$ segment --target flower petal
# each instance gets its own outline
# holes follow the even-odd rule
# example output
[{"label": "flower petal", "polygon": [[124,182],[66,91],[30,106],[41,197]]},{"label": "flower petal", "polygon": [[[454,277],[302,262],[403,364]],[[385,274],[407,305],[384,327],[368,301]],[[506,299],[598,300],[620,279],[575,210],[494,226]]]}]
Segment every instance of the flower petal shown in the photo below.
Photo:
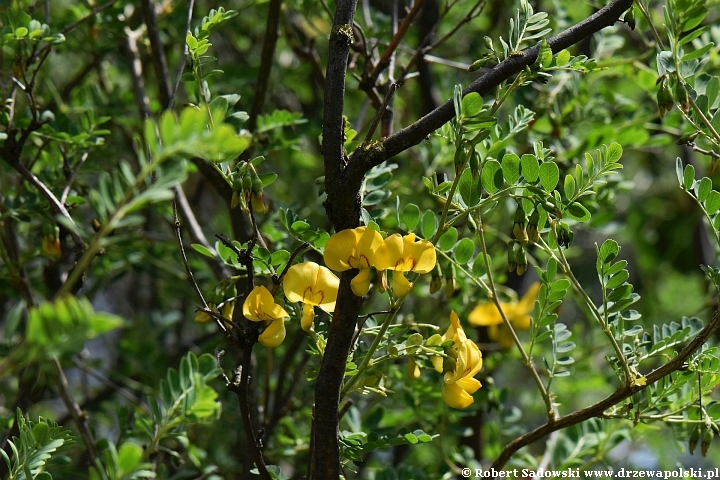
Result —
[{"label": "flower petal", "polygon": [[413,286],[413,284],[404,276],[403,272],[399,271],[395,271],[393,274],[393,293],[399,298],[403,298],[409,293]]},{"label": "flower petal", "polygon": [[320,266],[313,262],[304,262],[291,266],[288,270],[283,280],[283,288],[286,298],[291,302],[298,302],[303,301],[303,296],[307,288],[313,286],[317,277],[317,270]]},{"label": "flower petal", "polygon": [[388,269],[395,270],[398,263],[402,263],[403,255],[403,237],[398,233],[388,236],[378,248],[375,254],[375,267],[379,270],[383,270]]},{"label": "flower petal", "polygon": [[369,291],[370,285],[370,268],[364,268],[359,270],[359,273],[355,276],[351,282],[351,287],[355,295],[361,297],[365,295]]},{"label": "flower petal", "polygon": [[469,394],[473,394],[482,386],[481,382],[474,378],[469,377],[465,377],[454,383],[457,385]]},{"label": "flower petal", "polygon": [[260,344],[270,348],[274,348],[280,345],[286,337],[286,331],[284,323],[284,320],[280,319],[271,322],[259,337]]},{"label": "flower petal", "polygon": [[365,258],[368,262],[368,266],[374,265],[374,258],[377,250],[383,242],[383,239],[379,232],[369,227],[359,227],[355,229],[357,240],[357,256]]},{"label": "flower petal", "polygon": [[519,302],[518,306],[520,311],[526,314],[532,312],[536,299],[537,299],[540,287],[540,282],[534,282],[529,288],[525,294]]},{"label": "flower petal", "polygon": [[436,254],[435,249],[429,241],[422,239],[416,242],[414,234],[408,234],[404,240],[404,257],[408,259],[412,259],[413,265],[412,271],[420,273],[428,273],[435,267],[436,261]]},{"label": "flower petal", "polygon": [[243,303],[243,315],[248,319],[254,321],[278,320],[289,316],[287,312],[279,305],[275,303],[273,296],[267,288],[263,286],[255,286]]},{"label": "flower petal", "polygon": [[315,294],[322,292],[322,300],[317,304],[320,308],[329,313],[334,311],[340,281],[338,277],[333,274],[328,268],[317,265],[318,269],[316,275],[315,283],[313,287]]},{"label": "flower petal", "polygon": [[314,331],[314,320],[315,316],[314,307],[310,304],[303,304],[303,315],[301,321],[301,326],[303,330],[309,332]]},{"label": "flower petal", "polygon": [[442,397],[447,405],[453,408],[462,409],[467,407],[474,402],[474,398],[459,385],[455,383],[443,385],[442,393]]},{"label": "flower petal", "polygon": [[344,271],[350,269],[349,258],[356,254],[357,240],[357,235],[355,231],[351,229],[347,229],[339,232],[330,237],[326,243],[324,253],[324,261],[327,266],[333,270],[338,271]]},{"label": "flower petal", "polygon": [[495,304],[491,302],[488,302],[477,305],[469,315],[468,321],[471,325],[478,326],[486,326],[502,324],[503,322],[502,318]]}]

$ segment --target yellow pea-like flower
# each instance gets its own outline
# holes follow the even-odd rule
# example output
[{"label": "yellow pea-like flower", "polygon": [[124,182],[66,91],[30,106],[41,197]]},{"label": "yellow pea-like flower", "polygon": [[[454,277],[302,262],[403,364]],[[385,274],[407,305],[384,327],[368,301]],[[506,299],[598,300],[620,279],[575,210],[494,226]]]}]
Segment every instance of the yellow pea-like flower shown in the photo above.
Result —
[{"label": "yellow pea-like flower", "polygon": [[325,264],[331,269],[340,272],[355,268],[360,271],[351,282],[351,287],[355,295],[362,296],[366,294],[370,287],[370,269],[374,264],[375,253],[383,241],[382,236],[376,231],[367,227],[360,227],[353,229],[343,230],[330,237],[325,246],[324,257]]},{"label": "yellow pea-like flower", "polygon": [[[482,355],[478,346],[472,340],[468,339],[457,316],[453,310],[450,317],[451,325],[443,336],[443,342],[452,339],[454,343],[450,353],[454,360],[454,368],[443,373],[443,384],[442,397],[446,404],[451,407],[460,409],[465,408],[474,402],[472,395],[481,387],[481,383],[473,377],[482,369]],[[453,365],[453,361],[447,363]]]},{"label": "yellow pea-like flower", "polygon": [[[504,324],[499,311],[493,302],[486,302],[476,306],[469,316],[467,321],[473,326],[488,326],[488,335],[490,339],[500,344],[501,348],[508,349],[512,347],[513,341],[511,333]],[[540,286],[540,282],[535,282],[530,287],[523,297],[519,301],[509,302],[500,302],[501,307],[514,329],[519,330],[527,330],[530,326],[530,314],[532,311],[539,292]]]},{"label": "yellow pea-like flower", "polygon": [[283,281],[283,287],[286,298],[291,302],[303,302],[303,315],[301,321],[302,328],[306,331],[312,331],[314,326],[314,306],[318,307],[329,313],[334,311],[339,284],[339,279],[327,268],[312,262],[305,262],[293,266],[288,269]]},{"label": "yellow pea-like flower", "polygon": [[375,267],[379,270],[393,270],[393,292],[399,299],[407,295],[414,285],[404,276],[404,272],[428,273],[436,266],[436,253],[433,245],[427,240],[416,240],[415,234],[411,233],[404,236],[394,234],[386,238],[378,248],[375,255]]},{"label": "yellow pea-like flower", "polygon": [[249,320],[258,322],[263,321],[269,322],[265,329],[259,336],[259,340],[262,345],[272,348],[279,346],[285,338],[286,334],[284,323],[284,318],[289,316],[282,306],[275,303],[273,296],[267,288],[263,286],[255,286],[243,303],[243,314]]}]

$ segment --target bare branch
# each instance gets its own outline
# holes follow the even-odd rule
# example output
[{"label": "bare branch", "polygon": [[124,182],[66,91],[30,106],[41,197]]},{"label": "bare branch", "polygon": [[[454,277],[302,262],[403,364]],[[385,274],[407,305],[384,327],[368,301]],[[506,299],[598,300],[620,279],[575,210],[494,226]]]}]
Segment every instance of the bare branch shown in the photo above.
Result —
[{"label": "bare branch", "polygon": [[[375,155],[371,160],[368,155],[363,155],[362,161],[349,165],[352,171],[349,176],[362,175],[371,168],[419,143],[427,136],[452,119],[454,112],[453,100],[451,99],[414,123],[386,138],[382,143],[382,154]],[[632,0],[614,0],[591,16],[547,41],[553,52],[570,47],[603,28],[614,24],[618,19],[632,4]],[[539,44],[524,51],[522,55],[509,57],[480,77],[463,91],[463,96],[473,91],[485,96],[510,77],[520,72],[535,62],[539,51]]]}]

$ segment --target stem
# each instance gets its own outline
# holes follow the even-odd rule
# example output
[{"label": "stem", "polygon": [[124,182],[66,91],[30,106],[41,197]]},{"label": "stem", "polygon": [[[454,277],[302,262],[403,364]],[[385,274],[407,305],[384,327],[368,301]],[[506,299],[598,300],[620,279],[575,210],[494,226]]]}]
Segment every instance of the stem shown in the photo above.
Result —
[{"label": "stem", "polygon": [[[624,374],[626,385],[631,383],[635,376],[631,371],[626,359],[622,352],[622,350],[610,329],[605,318],[607,305],[605,305],[605,312],[601,314],[592,300],[582,287],[574,275],[561,247],[558,245],[558,256],[564,273],[572,283],[576,291],[584,300],[595,316],[602,328],[603,333],[607,336],[615,352]],[[556,223],[552,220],[550,224],[556,243],[558,242]],[[605,302],[605,294],[603,291],[603,297]]]},{"label": "stem", "polygon": [[651,19],[648,11],[640,0],[635,0],[635,2],[648,23],[651,29],[653,35],[658,46],[663,50],[665,49],[664,44],[660,36]]},{"label": "stem", "polygon": [[539,390],[545,404],[548,417],[548,423],[554,422],[556,416],[551,397],[537,371],[532,360],[528,355],[505,313],[499,301],[492,273],[492,267],[489,257],[485,237],[482,216],[479,212],[477,216],[478,235],[481,241],[482,252],[487,274],[489,287],[491,292],[491,298],[501,316],[504,323],[511,333],[513,340],[521,355],[525,366],[529,369],[534,380]]},{"label": "stem", "polygon": [[372,356],[375,352],[383,339],[386,332],[392,322],[395,318],[403,299],[398,306],[389,313],[386,316],[377,335],[365,355],[356,373],[341,389],[341,399],[349,392],[368,367],[372,360]]}]

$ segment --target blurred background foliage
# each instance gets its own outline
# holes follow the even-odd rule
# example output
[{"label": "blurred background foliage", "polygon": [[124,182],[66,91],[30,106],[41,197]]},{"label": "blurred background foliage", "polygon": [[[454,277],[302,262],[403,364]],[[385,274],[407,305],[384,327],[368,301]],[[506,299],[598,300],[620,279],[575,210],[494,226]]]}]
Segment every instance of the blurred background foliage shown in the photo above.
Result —
[{"label": "blurred background foliage", "polygon": [[[93,304],[78,316],[82,343],[71,345],[57,357],[100,445],[104,464],[120,466],[96,478],[139,478],[150,468],[161,478],[240,478],[250,471],[235,394],[224,389],[206,354],[228,346],[214,323],[193,323],[198,302],[186,275],[174,234],[172,205],[166,201],[139,205],[137,222],[112,234],[91,263],[79,293]],[[594,246],[611,237],[620,243],[646,329],[687,316],[708,320],[717,306],[716,289],[698,265],[717,265],[718,246],[695,201],[677,185],[675,157],[704,177],[711,168],[711,158],[675,141],[694,131],[675,107],[663,117],[658,113],[656,51],[650,27],[635,6],[637,26],[633,31],[620,21],[569,50],[596,60],[590,73],[558,71],[551,78],[515,89],[496,114],[504,130],[520,105],[533,114],[522,131],[509,137],[499,152],[531,153],[538,142],[551,151],[562,175],[584,161],[582,155],[617,141],[623,148],[622,175],[612,176],[591,203],[592,221],[573,227],[574,239],[566,254],[580,283],[594,300],[601,298]],[[98,214],[91,192],[99,190],[103,172],[118,172],[123,161],[136,172],[142,164],[144,120],[165,110],[143,9],[152,4],[173,87],[183,61],[188,3],[174,1],[44,2],[0,1],[4,36],[21,11],[49,27],[40,44],[7,37],[2,41],[0,85],[5,103],[3,125],[24,128],[39,120],[43,123],[21,150],[21,163],[62,200],[89,239]],[[492,342],[484,328],[467,329],[483,350],[485,365],[475,403],[466,411],[451,410],[442,404],[437,378],[427,374],[412,382],[398,361],[385,372],[388,395],[356,395],[341,423],[348,478],[451,478],[458,467],[488,465],[508,441],[542,422],[546,412],[516,352]],[[264,155],[259,173],[276,172],[277,180],[263,191],[268,212],[257,219],[270,251],[292,250],[305,239],[319,252],[332,229],[323,209],[321,151],[324,74],[333,3],[300,0],[283,3],[265,108],[252,135],[253,156]],[[0,278],[0,431],[6,452],[10,434],[18,436],[17,409],[74,430],[72,416],[59,397],[52,367],[21,356],[29,300],[52,299],[77,259],[66,224],[55,230],[55,213],[40,194],[5,161],[0,163],[0,207],[4,248]],[[394,100],[392,125],[384,133],[409,125],[485,72],[467,72],[469,66],[488,51],[482,37],[505,37],[518,2],[428,0],[394,57],[393,80],[403,80]],[[687,451],[689,429],[618,419],[588,421],[530,447],[512,461],[519,466],[664,468],[718,465],[720,453],[711,447],[706,460]],[[308,459],[313,383],[304,381],[320,364],[317,350],[293,320],[285,344],[276,350],[257,349],[257,372],[252,385],[268,463],[278,465],[287,477],[302,478]],[[206,68],[223,70],[205,78],[211,98],[234,95],[226,121],[242,133],[255,96],[269,2],[233,0],[224,2],[194,1],[191,31],[214,9],[238,12],[212,29],[208,54],[218,59]],[[395,207],[415,203],[421,212],[442,210],[442,202],[426,192],[423,176],[439,182],[454,175],[454,146],[446,128],[394,159],[366,179],[364,208],[381,229],[391,233],[404,226]],[[570,375],[553,382],[555,399],[563,413],[586,406],[616,389],[597,326],[570,293],[559,314],[578,345]],[[358,4],[356,33],[349,64],[345,108],[351,149],[363,137],[376,111],[361,86],[364,47],[382,53],[391,35],[394,8],[401,20],[410,6],[403,1],[365,0]],[[248,223],[230,204],[229,186],[205,172],[187,151],[188,161],[170,158],[193,213],[215,249],[214,233],[223,233],[241,242],[248,240]],[[148,411],[170,368],[200,369],[219,395],[221,406],[180,422],[147,454],[154,432],[142,429],[143,422],[176,418],[164,411]],[[441,259],[445,285],[432,295],[425,279],[399,315],[400,325],[415,322],[446,326],[451,308],[465,321],[475,305],[488,300],[479,288]],[[504,269],[516,202],[502,200],[485,218],[489,252],[509,299],[524,293],[538,277],[532,267],[522,278]],[[554,35],[590,15],[605,2],[531,1],[535,11],[548,11]],[[54,478],[76,478],[88,471],[86,454],[77,441],[51,460]],[[223,284],[222,265],[187,248],[189,264],[203,293]],[[173,108],[202,104],[202,85],[190,76],[180,81]],[[695,48],[720,40],[717,2],[708,2],[707,31],[694,42]],[[450,36],[400,77],[428,32],[432,40]],[[720,57],[715,46],[705,55],[701,74],[717,75]],[[664,37],[662,1],[648,3],[651,18]],[[360,447],[371,431],[384,448],[366,456]],[[237,352],[229,351],[220,363],[227,373],[237,364]],[[366,312],[385,309],[383,301],[371,292]],[[545,267],[547,256],[530,249],[528,262]],[[410,441],[406,435],[419,429],[440,437]],[[50,45],[46,61],[38,68],[38,48]],[[59,251],[48,250],[47,238],[59,242]],[[23,95],[30,79],[35,96]],[[185,231],[187,245],[200,242]],[[700,148],[714,147],[700,137]],[[112,321],[93,312],[110,312]]]}]

